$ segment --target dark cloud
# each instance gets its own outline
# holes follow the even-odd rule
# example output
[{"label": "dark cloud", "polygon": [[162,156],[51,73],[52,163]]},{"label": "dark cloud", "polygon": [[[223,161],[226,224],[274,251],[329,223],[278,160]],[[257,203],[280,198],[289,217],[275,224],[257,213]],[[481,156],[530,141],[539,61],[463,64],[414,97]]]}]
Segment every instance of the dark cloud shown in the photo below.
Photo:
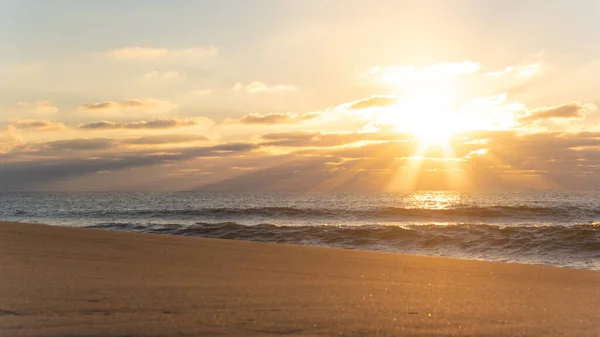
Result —
[{"label": "dark cloud", "polygon": [[34,189],[41,184],[46,184],[97,172],[108,171],[118,171],[133,168],[157,165],[172,162],[177,162],[206,157],[222,157],[240,155],[258,149],[258,145],[246,143],[229,143],[214,146],[196,147],[181,149],[176,152],[166,152],[156,153],[148,151],[124,154],[115,153],[102,156],[96,156],[92,159],[81,158],[59,159],[45,159],[33,161],[9,163],[0,166],[0,190],[20,190]]},{"label": "dark cloud", "polygon": [[230,121],[229,122],[245,124],[264,124],[268,125],[279,124],[293,124],[312,119],[316,118],[320,115],[317,113],[306,113],[302,114],[288,113],[274,113],[270,114],[250,113],[252,114],[247,114],[239,118],[238,120]]},{"label": "dark cloud", "polygon": [[583,104],[578,102],[570,102],[572,103],[563,104],[551,107],[541,108],[532,110],[519,119],[521,122],[526,123],[553,118],[579,119],[584,118],[586,113],[594,111],[596,108],[595,106]]},{"label": "dark cloud", "polygon": [[55,131],[59,130],[66,129],[66,126],[62,123],[58,123],[50,121],[40,120],[22,120],[14,123],[11,125],[16,129],[32,130],[45,131]]},{"label": "dark cloud", "polygon": [[158,119],[160,120],[155,120],[147,122],[141,122],[127,123],[123,125],[124,128],[129,129],[161,129],[174,128],[186,126],[192,126],[198,124],[198,122],[193,120],[186,120],[164,119]]},{"label": "dark cloud", "polygon": [[[183,165],[190,172],[205,172],[219,177],[190,182],[189,189],[209,183],[202,189],[225,190],[383,190],[396,187],[398,183],[414,182],[410,187],[434,189],[455,188],[458,180],[452,174],[462,172],[469,188],[483,189],[532,188],[600,188],[600,132],[551,132],[523,133],[515,131],[481,131],[464,132],[452,138],[452,154],[439,147],[424,148],[409,135],[383,129],[376,132],[329,133],[308,131],[271,133],[263,135],[261,144],[237,143],[179,148],[162,147],[158,149],[126,146],[131,144],[151,145],[206,140],[202,135],[163,135],[119,140],[102,138],[68,140],[29,145],[0,156],[0,189],[34,188],[43,184],[60,187],[63,179],[77,178],[84,190],[87,177],[96,177],[95,172],[107,171],[118,180],[131,173],[130,168],[135,168],[136,179],[142,184],[146,180],[152,183],[143,173],[152,170],[164,188],[171,188],[169,179],[184,179],[175,171]],[[275,146],[286,147],[286,151],[271,154]],[[407,168],[413,167],[414,172],[408,172]],[[179,186],[186,186],[181,180]],[[268,146],[261,151],[253,151]],[[235,170],[233,166],[244,168]]]},{"label": "dark cloud", "polygon": [[383,107],[393,105],[399,102],[399,98],[394,96],[380,96],[376,95],[369,98],[367,98],[354,102],[347,106],[347,110],[357,110],[370,108],[377,107]]},{"label": "dark cloud", "polygon": [[82,129],[95,130],[118,129],[121,128],[121,125],[114,122],[108,121],[101,121],[97,122],[92,122],[84,124],[79,125],[78,128]]},{"label": "dark cloud", "polygon": [[63,158],[74,155],[70,152],[103,151],[113,149],[118,147],[120,143],[116,140],[107,138],[96,138],[92,139],[73,139],[35,143],[22,143],[13,147],[10,152],[3,154],[4,160],[17,159],[22,156],[33,157],[59,157]]},{"label": "dark cloud", "polygon": [[94,139],[79,139],[65,140],[55,141],[44,143],[38,144],[38,150],[76,151],[104,150],[118,146],[118,141],[113,139],[103,138],[96,138]]},{"label": "dark cloud", "polygon": [[150,121],[144,121],[124,123],[118,123],[110,121],[100,121],[83,124],[78,126],[79,129],[92,130],[100,130],[123,129],[167,129],[191,126],[200,124],[199,120],[193,119],[157,119]]},{"label": "dark cloud", "polygon": [[11,152],[4,156],[12,155],[14,157],[25,154],[29,156],[48,157],[65,156],[65,151],[99,151],[117,149],[121,145],[164,145],[195,142],[202,141],[210,141],[206,136],[194,134],[173,134],[169,135],[156,135],[136,138],[114,139],[107,138],[79,139],[74,139],[36,143],[26,143],[14,147]]}]

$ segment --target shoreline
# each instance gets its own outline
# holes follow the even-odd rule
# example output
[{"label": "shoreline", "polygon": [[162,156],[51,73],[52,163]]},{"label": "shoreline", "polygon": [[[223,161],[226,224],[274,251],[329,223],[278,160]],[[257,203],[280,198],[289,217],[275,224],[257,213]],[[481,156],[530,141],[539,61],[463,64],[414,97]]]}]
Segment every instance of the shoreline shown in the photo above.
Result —
[{"label": "shoreline", "polygon": [[527,264],[495,262],[335,248],[170,235],[155,235],[131,232],[4,222],[0,221],[0,258],[5,282],[0,283],[0,335],[21,336],[116,336],[128,334],[138,336],[193,335],[234,335],[238,336],[278,334],[311,336],[344,335],[535,335],[594,336],[600,334],[600,275],[599,271]]},{"label": "shoreline", "polygon": [[[393,254],[398,254],[408,256],[444,258],[462,260],[486,262],[508,264],[527,265],[551,267],[578,270],[584,270],[600,272],[600,269],[580,267],[574,267],[566,265],[559,265],[548,263],[547,264],[531,262],[531,263],[515,261],[510,261],[488,260],[480,258],[460,257],[448,255],[442,255],[411,253],[390,251],[370,249],[353,248],[319,245],[294,243],[290,242],[276,242],[236,238],[214,238],[195,235],[185,235],[166,233],[137,231],[118,229],[106,227],[105,228],[94,225],[90,226],[80,227],[66,227],[71,228],[78,228],[113,231],[120,232],[128,232],[155,235],[160,235],[181,236],[201,238],[223,240],[246,241],[251,242],[277,244],[300,246],[328,248],[347,250],[352,250]],[[35,224],[55,226],[61,226],[42,223],[29,223],[31,224]]]},{"label": "shoreline", "polygon": [[[94,224],[83,226],[74,226],[66,224],[53,224],[42,222],[25,222],[0,219],[0,223],[5,222],[10,222],[26,224],[33,224],[55,226],[70,228],[80,228],[121,232],[125,232],[149,234],[194,237],[200,238],[245,241],[264,243],[273,243],[313,247],[334,248],[339,249],[398,254],[411,256],[434,257],[487,262],[555,267],[578,270],[583,270],[600,271],[600,265],[596,263],[592,265],[582,264],[580,259],[576,266],[572,261],[568,262],[563,261],[560,265],[554,260],[541,261],[537,260],[527,260],[504,257],[496,258],[492,256],[480,257],[465,255],[460,256],[451,254],[434,254],[425,252],[413,251],[398,251],[382,249],[358,247],[346,247],[342,245],[301,243],[292,241],[258,240],[247,236],[243,237],[234,237],[227,235],[228,237],[211,236],[211,233],[186,235],[162,229],[158,231],[133,229],[125,227],[118,227],[122,224],[102,225]],[[249,226],[225,221],[226,222],[206,223],[199,223],[215,225],[232,224],[246,228]],[[178,224],[163,224],[166,226],[178,226],[184,229],[186,226]],[[284,225],[273,225],[277,227],[287,227]],[[590,257],[584,257],[584,261],[588,261]],[[156,226],[162,226],[160,223]]]}]

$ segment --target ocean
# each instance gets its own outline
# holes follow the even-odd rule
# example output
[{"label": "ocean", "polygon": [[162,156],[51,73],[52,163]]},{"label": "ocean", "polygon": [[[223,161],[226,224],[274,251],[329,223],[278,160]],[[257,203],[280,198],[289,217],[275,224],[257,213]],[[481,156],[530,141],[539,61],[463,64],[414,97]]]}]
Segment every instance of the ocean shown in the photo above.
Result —
[{"label": "ocean", "polygon": [[550,265],[573,268],[600,270],[600,192],[524,191],[474,193],[452,192],[379,193],[371,192],[325,193],[297,192],[248,193],[218,192],[0,192],[0,219],[14,221],[150,233],[310,245],[495,261]]}]

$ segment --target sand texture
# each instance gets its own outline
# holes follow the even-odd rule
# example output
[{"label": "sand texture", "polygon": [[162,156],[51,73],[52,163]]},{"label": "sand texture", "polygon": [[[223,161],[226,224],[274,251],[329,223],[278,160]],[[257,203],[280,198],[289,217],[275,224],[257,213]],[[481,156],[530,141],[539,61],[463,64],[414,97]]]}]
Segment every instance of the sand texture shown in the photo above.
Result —
[{"label": "sand texture", "polygon": [[600,272],[538,266],[496,263],[325,248],[133,233],[9,223],[0,223],[0,336],[253,336],[257,335],[330,336],[427,336],[444,335],[467,336],[600,336]]}]

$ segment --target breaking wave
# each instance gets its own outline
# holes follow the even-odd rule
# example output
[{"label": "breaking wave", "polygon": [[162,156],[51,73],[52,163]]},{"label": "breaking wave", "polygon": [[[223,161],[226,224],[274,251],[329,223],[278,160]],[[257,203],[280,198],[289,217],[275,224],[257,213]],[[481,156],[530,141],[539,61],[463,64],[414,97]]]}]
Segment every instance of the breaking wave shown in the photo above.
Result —
[{"label": "breaking wave", "polygon": [[232,222],[213,223],[202,222],[192,225],[162,224],[108,223],[89,226],[95,228],[152,233],[282,243],[312,245],[428,255],[449,256],[499,261],[543,264],[600,270],[600,225],[596,224],[568,226],[501,226],[485,224],[417,225],[309,226],[280,226],[269,224],[254,225],[250,226]]},{"label": "breaking wave", "polygon": [[593,209],[570,207],[559,208],[520,206],[493,206],[491,207],[459,207],[436,209],[390,207],[352,210],[346,209],[332,209],[281,207],[231,208],[209,208],[154,210],[115,210],[84,212],[78,215],[84,216],[107,217],[133,217],[171,219],[202,217],[214,219],[236,219],[252,217],[279,218],[291,219],[298,218],[305,219],[327,217],[345,219],[352,218],[390,220],[417,220],[463,221],[505,219],[518,220],[545,220],[549,222],[582,218],[600,217],[600,209]]}]

